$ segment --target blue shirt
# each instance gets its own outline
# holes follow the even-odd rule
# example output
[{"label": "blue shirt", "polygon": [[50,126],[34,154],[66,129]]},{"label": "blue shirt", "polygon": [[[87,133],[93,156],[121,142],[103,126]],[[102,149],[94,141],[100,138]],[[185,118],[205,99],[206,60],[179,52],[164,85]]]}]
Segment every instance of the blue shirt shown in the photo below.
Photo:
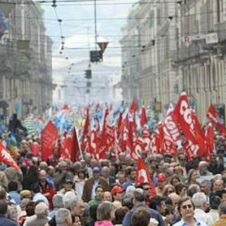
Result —
[{"label": "blue shirt", "polygon": [[132,208],[129,212],[127,212],[123,220],[122,225],[125,226],[131,226],[131,222],[132,216],[135,211],[140,208],[144,208],[146,209],[150,212],[151,218],[153,218],[157,220],[159,222],[158,226],[164,226],[165,224],[162,217],[160,213],[152,209],[151,209],[148,207],[143,203],[140,203],[138,204]]},{"label": "blue shirt", "polygon": [[0,225],[3,226],[17,226],[17,223],[11,220],[4,216],[0,216]]},{"label": "blue shirt", "polygon": [[21,198],[20,194],[16,191],[12,191],[8,193],[11,199],[13,199],[18,206],[21,202]]},{"label": "blue shirt", "polygon": [[[178,222],[172,225],[175,226],[190,226],[186,223],[185,223],[183,219]],[[195,226],[207,226],[207,224],[201,221],[199,221],[195,219],[196,223]]]}]

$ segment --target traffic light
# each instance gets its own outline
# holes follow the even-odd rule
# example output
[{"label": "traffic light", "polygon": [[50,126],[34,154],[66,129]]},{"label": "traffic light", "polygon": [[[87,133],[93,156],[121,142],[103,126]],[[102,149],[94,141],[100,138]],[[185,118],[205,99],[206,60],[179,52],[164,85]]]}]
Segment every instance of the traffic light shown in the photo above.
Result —
[{"label": "traffic light", "polygon": [[88,80],[86,84],[87,88],[91,87],[91,84],[93,84],[89,81]]},{"label": "traffic light", "polygon": [[92,77],[92,73],[91,69],[87,69],[86,71],[85,69],[85,78],[87,79],[91,79]]},{"label": "traffic light", "polygon": [[101,50],[93,50],[91,51],[90,52],[90,62],[99,62],[103,61],[103,51]]}]

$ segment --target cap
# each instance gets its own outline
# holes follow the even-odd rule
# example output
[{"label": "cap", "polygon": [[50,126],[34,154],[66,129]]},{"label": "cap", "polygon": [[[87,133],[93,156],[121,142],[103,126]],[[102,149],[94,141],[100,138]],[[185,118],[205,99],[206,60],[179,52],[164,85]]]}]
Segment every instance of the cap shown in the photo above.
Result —
[{"label": "cap", "polygon": [[73,184],[73,180],[69,178],[65,180],[65,183],[69,183]]},{"label": "cap", "polygon": [[93,169],[93,173],[100,173],[101,171],[99,167],[94,167]]},{"label": "cap", "polygon": [[20,193],[20,195],[22,199],[26,198],[30,199],[32,196],[31,191],[29,190],[22,190]]},{"label": "cap", "polygon": [[162,173],[161,173],[156,177],[158,178],[158,182],[164,182],[166,179],[166,175]]},{"label": "cap", "polygon": [[113,187],[111,191],[112,196],[117,195],[115,194],[120,193],[124,192],[124,190],[121,186],[117,185]]}]

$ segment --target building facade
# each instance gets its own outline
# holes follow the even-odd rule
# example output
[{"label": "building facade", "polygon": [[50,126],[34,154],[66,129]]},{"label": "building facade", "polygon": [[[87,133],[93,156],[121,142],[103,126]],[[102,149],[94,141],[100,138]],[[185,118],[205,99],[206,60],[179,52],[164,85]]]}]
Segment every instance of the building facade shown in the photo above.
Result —
[{"label": "building facade", "polygon": [[52,42],[50,38],[45,35],[45,28],[43,22],[42,15],[43,13],[41,8],[31,0],[27,1],[23,0],[12,1],[8,4],[0,4],[0,9],[4,14],[7,21],[7,31],[1,36],[0,51],[0,59],[2,67],[0,69],[0,81],[1,87],[0,98],[2,102],[6,102],[7,108],[7,117],[16,112],[20,118],[24,118],[30,112],[41,113],[51,105],[52,101]]},{"label": "building facade", "polygon": [[225,13],[226,7],[226,2],[222,0],[208,0],[198,1],[188,0],[186,1],[181,1],[179,6],[180,16],[179,49],[178,47],[176,65],[179,70],[181,70],[182,76],[183,89],[190,95],[193,100],[196,109],[200,118],[204,119],[206,114],[207,109],[210,103],[214,104],[224,112],[225,106],[224,106],[226,99],[226,77],[225,79],[226,67],[226,17]]},{"label": "building facade", "polygon": [[[122,61],[125,62],[127,58],[130,63],[131,59],[133,63],[128,65],[124,64],[122,72],[122,81],[123,95],[125,99],[131,99],[131,95],[128,95],[129,91],[132,87],[128,86],[127,80],[133,80],[129,84],[134,82],[137,87],[136,88],[136,92],[131,94],[139,99],[146,105],[155,104],[160,112],[165,109],[170,102],[174,102],[178,94],[178,87],[181,83],[181,79],[173,65],[173,55],[175,54],[177,45],[176,34],[177,31],[176,26],[176,20],[174,19],[176,12],[176,4],[164,4],[159,1],[141,1],[133,8],[133,14],[128,15],[128,22],[124,29],[128,32],[121,41],[122,47]],[[132,59],[133,55],[132,54],[133,50],[135,53],[135,59]],[[131,71],[137,74],[135,75],[131,75]],[[131,48],[125,48],[127,44]],[[133,37],[133,42],[129,40]],[[135,32],[136,36],[132,36]],[[133,70],[135,66],[137,70]],[[134,81],[134,77],[137,79]]]},{"label": "building facade", "polygon": [[[142,100],[146,105],[153,104],[157,104],[163,111],[170,102],[176,102],[181,91],[187,91],[192,104],[197,111],[200,119],[204,119],[206,114],[207,109],[210,103],[215,104],[224,113],[226,97],[226,85],[225,80],[226,58],[225,54],[226,46],[226,2],[223,0],[169,0],[144,1],[140,0],[136,7],[136,16],[133,21],[130,14],[128,17],[128,22],[124,29],[128,32],[121,41],[122,47],[122,62],[126,62],[132,57],[131,52],[137,50],[132,44],[129,52],[125,47],[131,37],[132,30],[136,28],[138,47],[136,61],[138,65],[136,79],[138,98]],[[122,64],[122,81],[123,95],[125,99],[131,99],[131,87],[129,84],[133,83],[134,75],[130,72],[136,63],[129,65]]]}]

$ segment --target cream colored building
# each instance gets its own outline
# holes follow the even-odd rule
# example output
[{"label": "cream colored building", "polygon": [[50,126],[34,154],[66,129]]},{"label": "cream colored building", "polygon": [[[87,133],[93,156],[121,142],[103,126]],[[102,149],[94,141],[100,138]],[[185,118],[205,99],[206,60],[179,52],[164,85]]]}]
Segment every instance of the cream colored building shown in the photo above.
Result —
[{"label": "cream colored building", "polygon": [[[176,3],[172,4],[162,3],[158,0],[154,1],[149,0],[144,2],[140,0],[140,4],[136,5],[128,17],[128,22],[124,29],[127,33],[121,41],[122,47],[122,61],[124,62],[128,61],[133,63],[123,65],[122,80],[123,95],[125,99],[131,99],[130,90],[134,88],[129,85],[133,84],[139,87],[137,87],[136,97],[146,105],[153,104],[158,104],[163,111],[166,108],[170,102],[175,102],[178,95],[179,86],[181,85],[181,80],[179,74],[173,65],[173,57],[176,51],[177,44],[176,35],[176,21],[174,18],[176,14]],[[133,59],[132,51],[134,51],[135,58]],[[126,45],[130,45],[130,48],[126,49]],[[136,76],[132,74],[136,72]],[[133,36],[133,43],[131,40]]]},{"label": "cream colored building", "polygon": [[226,38],[226,2],[223,0],[204,0],[200,1],[181,1],[178,11],[180,12],[180,17],[179,48],[177,54],[176,66],[181,70],[182,74],[184,90],[186,90],[194,101],[196,110],[201,119],[204,120],[208,106],[212,103],[225,109],[226,93]]},{"label": "cream colored building", "polygon": [[[132,12],[128,17],[128,22],[124,29],[126,33],[121,41],[122,47],[122,62],[131,61],[132,51],[136,54],[132,64],[122,64],[122,85],[124,99],[131,100],[131,94],[135,95],[147,105],[158,103],[164,111],[169,102],[176,102],[181,91],[185,90],[188,94],[192,104],[196,109],[201,120],[204,121],[207,109],[210,103],[216,104],[224,112],[226,97],[226,13],[226,2],[223,0],[167,0],[144,1],[140,0],[140,4],[136,4]],[[130,41],[135,33],[137,38]],[[137,91],[133,94],[134,88],[135,85]],[[130,44],[130,49],[125,47]]]},{"label": "cream colored building", "polygon": [[[8,21],[8,32],[2,38],[0,44],[0,59],[2,67],[0,69],[0,87],[1,85],[0,100],[8,103],[8,117],[13,113],[17,112],[20,117],[25,117],[27,113],[32,111],[36,113],[41,113],[52,104],[52,40],[45,35],[45,28],[42,19],[42,11],[40,7],[34,4],[32,0],[15,0],[16,4],[0,4],[0,8],[4,13]],[[15,2],[13,0],[9,2]]]}]

